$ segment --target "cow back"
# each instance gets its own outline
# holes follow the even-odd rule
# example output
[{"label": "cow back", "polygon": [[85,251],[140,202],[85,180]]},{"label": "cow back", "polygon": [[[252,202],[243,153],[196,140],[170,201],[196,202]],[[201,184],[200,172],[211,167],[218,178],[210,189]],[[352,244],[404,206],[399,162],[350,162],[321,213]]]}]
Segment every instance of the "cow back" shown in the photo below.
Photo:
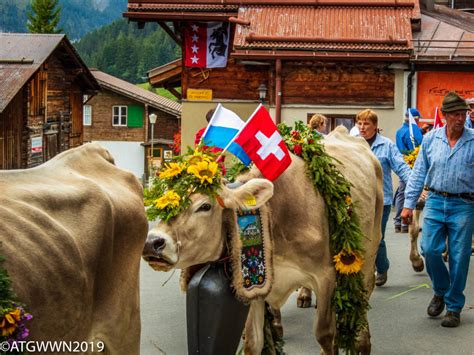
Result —
[{"label": "cow back", "polygon": [[5,265],[12,279],[13,287],[21,302],[25,303],[34,317],[31,322],[31,339],[36,340],[104,340],[107,352],[124,353],[137,353],[139,342],[139,305],[138,276],[140,256],[147,230],[147,223],[143,207],[141,185],[133,175],[116,167],[110,154],[96,143],[87,145],[64,152],[41,166],[31,169],[0,172],[0,209],[2,252],[6,257]]}]

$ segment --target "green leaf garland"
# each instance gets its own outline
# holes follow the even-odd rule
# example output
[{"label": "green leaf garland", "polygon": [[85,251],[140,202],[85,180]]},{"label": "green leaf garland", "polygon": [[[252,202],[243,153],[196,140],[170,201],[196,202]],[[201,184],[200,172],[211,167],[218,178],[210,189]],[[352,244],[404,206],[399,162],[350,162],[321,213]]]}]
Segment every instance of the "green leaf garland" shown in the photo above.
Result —
[{"label": "green leaf garland", "polygon": [[321,141],[323,137],[316,131],[311,130],[299,120],[293,128],[283,123],[278,126],[280,133],[288,147],[294,154],[299,156],[306,162],[308,174],[315,188],[319,191],[325,202],[330,231],[330,248],[335,261],[336,275],[336,286],[332,299],[332,305],[336,315],[336,327],[337,331],[335,344],[339,349],[343,349],[349,354],[356,354],[357,337],[361,331],[367,328],[365,315],[369,308],[367,293],[364,287],[363,276],[360,267],[362,263],[361,256],[363,252],[362,241],[364,236],[361,230],[357,216],[354,210],[350,193],[352,185],[335,166],[336,159],[327,154]]}]

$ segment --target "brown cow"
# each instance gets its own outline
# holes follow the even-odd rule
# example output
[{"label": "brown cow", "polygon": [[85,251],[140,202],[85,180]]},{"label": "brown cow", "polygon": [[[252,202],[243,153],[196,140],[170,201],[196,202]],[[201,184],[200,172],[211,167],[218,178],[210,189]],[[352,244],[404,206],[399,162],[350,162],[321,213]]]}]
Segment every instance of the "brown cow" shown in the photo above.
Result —
[{"label": "brown cow", "polygon": [[[291,165],[273,184],[267,180],[259,178],[260,174],[255,168],[239,180],[245,183],[232,191],[222,185],[221,196],[227,209],[244,206],[243,201],[250,195],[256,196],[256,208],[266,203],[271,211],[271,223],[274,253],[274,280],[272,289],[265,300],[274,308],[279,309],[295,289],[302,285],[315,291],[318,301],[318,315],[315,319],[315,336],[325,354],[332,354],[335,331],[335,317],[331,304],[331,299],[335,285],[335,271],[329,246],[329,230],[323,199],[315,190],[306,173],[306,167],[303,159],[293,156]],[[168,223],[160,223],[149,232],[143,255],[145,260],[156,270],[168,270],[172,268],[183,268],[218,260],[225,249],[226,229],[225,210],[210,197],[196,193],[191,196],[192,205]],[[365,238],[363,244],[365,250],[363,271],[365,276],[365,285],[370,296],[374,286],[374,262],[381,236],[381,214],[383,205],[382,174],[380,165],[363,139],[350,137],[345,129],[339,128],[327,136],[324,143],[329,154],[340,161],[339,170],[353,183],[352,196]],[[245,354],[260,354],[263,344],[264,300],[252,301],[246,327]],[[360,339],[361,352],[370,353],[370,335],[368,330]]]},{"label": "brown cow", "polygon": [[141,253],[146,236],[148,226],[143,206],[142,187],[132,173],[121,170],[113,164],[113,159],[105,149],[95,143],[64,152],[39,167],[26,170],[0,171],[0,228],[1,252],[6,258],[5,266],[11,278],[13,288],[19,299],[34,318],[26,324],[31,329],[29,340],[103,342],[107,354],[138,354],[140,347],[139,269]]}]

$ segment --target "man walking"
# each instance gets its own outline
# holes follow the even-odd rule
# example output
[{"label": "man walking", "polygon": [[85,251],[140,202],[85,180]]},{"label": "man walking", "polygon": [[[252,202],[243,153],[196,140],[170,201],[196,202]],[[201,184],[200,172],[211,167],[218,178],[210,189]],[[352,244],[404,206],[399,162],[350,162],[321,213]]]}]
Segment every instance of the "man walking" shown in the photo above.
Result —
[{"label": "man walking", "polygon": [[[404,124],[396,131],[396,146],[403,155],[407,155],[414,149],[421,144],[423,136],[421,131],[418,125],[410,122],[409,116],[411,115],[417,123],[421,115],[416,108],[409,108],[405,114]],[[408,233],[408,226],[402,223],[400,215],[402,211],[405,197],[405,189],[406,185],[401,179],[399,185],[396,191],[394,199],[396,212],[394,219],[394,223],[395,233]],[[410,123],[412,125],[410,130]]]},{"label": "man walking", "polygon": [[466,119],[465,126],[466,128],[470,128],[474,129],[474,98],[471,98],[466,100],[467,104],[469,105],[470,109],[466,115]]},{"label": "man walking", "polygon": [[[422,254],[425,258],[428,273],[432,282],[434,295],[427,310],[428,316],[435,317],[442,313],[446,304],[447,310],[440,324],[445,327],[457,327],[460,323],[460,314],[465,303],[464,291],[466,283],[471,253],[472,236],[474,225],[474,130],[464,127],[468,106],[465,100],[454,92],[450,92],[443,98],[442,113],[446,120],[446,127],[430,131],[424,138],[421,149],[406,188],[404,208],[400,217],[410,223],[416,203],[425,184],[429,191],[424,210],[423,233],[421,243]],[[447,243],[449,252],[449,271],[441,256]]]}]

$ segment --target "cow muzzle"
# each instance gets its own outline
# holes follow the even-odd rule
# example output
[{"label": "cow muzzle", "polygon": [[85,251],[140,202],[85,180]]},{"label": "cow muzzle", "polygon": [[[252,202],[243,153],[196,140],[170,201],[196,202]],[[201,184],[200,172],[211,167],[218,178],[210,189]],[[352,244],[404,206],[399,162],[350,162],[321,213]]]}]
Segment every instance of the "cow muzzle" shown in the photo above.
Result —
[{"label": "cow muzzle", "polygon": [[142,255],[143,259],[154,269],[158,271],[168,271],[173,268],[177,261],[178,257],[175,245],[173,241],[169,236],[158,233],[150,232],[145,243]]}]

